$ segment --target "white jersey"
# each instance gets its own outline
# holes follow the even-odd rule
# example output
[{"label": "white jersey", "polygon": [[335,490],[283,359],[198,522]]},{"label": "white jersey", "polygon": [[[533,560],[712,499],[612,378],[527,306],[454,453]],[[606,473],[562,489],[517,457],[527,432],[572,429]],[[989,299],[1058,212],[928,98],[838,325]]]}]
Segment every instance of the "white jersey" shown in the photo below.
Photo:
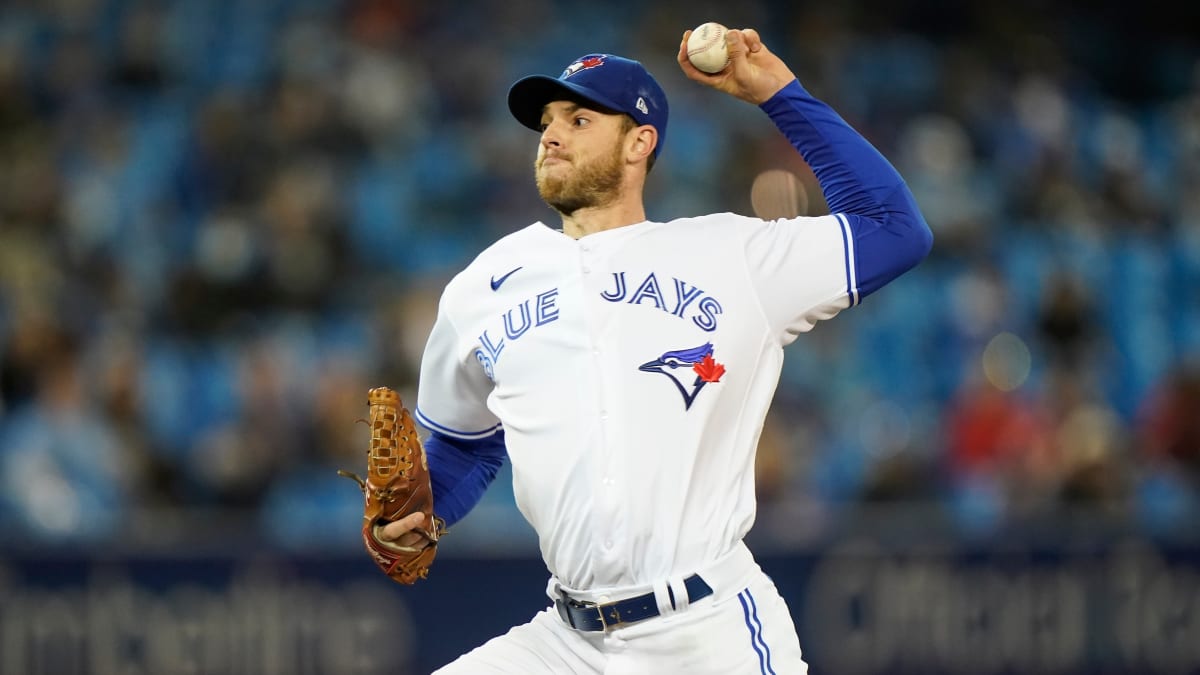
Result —
[{"label": "white jersey", "polygon": [[768,222],[726,213],[660,223],[648,222],[589,235],[577,240],[539,222],[507,236],[486,249],[446,287],[421,366],[417,411],[421,423],[450,436],[468,439],[488,436],[502,425],[512,466],[516,504],[536,531],[548,570],[566,587],[600,589],[647,585],[669,576],[692,573],[733,549],[753,525],[756,511],[754,457],[762,426],[780,375],[784,347],[799,334],[856,302],[851,232],[841,215]]}]

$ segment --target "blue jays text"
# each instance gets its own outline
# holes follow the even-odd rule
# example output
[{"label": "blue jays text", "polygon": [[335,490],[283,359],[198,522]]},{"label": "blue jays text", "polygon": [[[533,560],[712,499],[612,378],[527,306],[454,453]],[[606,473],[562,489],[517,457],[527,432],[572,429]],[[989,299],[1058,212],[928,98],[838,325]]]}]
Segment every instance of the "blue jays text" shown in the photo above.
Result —
[{"label": "blue jays text", "polygon": [[[651,272],[631,290],[625,272],[613,272],[613,287],[600,293],[600,297],[610,302],[643,305],[651,304],[660,310],[677,317],[690,320],[703,331],[712,332],[717,328],[717,317],[724,312],[720,302],[697,287],[675,277],[671,277],[671,298],[669,302],[656,274]],[[559,310],[557,305],[558,289],[552,288],[522,301],[502,315],[503,337],[492,336],[487,329],[479,336],[480,349],[476,349],[476,357],[487,372],[492,378],[494,364],[498,362],[507,340],[516,341],[534,327],[539,327],[558,320]]]}]

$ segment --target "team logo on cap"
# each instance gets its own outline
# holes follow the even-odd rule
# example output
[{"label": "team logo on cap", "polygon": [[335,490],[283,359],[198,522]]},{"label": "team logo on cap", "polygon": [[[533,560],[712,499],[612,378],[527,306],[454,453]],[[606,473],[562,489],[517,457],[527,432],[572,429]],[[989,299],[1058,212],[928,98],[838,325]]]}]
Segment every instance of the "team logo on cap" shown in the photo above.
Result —
[{"label": "team logo on cap", "polygon": [[589,56],[571,64],[565,69],[559,79],[567,78],[582,70],[594,68],[603,65],[604,61],[604,56]]},{"label": "team logo on cap", "polygon": [[698,394],[707,384],[719,382],[725,371],[725,366],[713,360],[713,343],[706,343],[700,346],[688,349],[669,351],[654,359],[639,366],[639,371],[662,374],[670,379],[683,398],[685,409],[689,409]]}]

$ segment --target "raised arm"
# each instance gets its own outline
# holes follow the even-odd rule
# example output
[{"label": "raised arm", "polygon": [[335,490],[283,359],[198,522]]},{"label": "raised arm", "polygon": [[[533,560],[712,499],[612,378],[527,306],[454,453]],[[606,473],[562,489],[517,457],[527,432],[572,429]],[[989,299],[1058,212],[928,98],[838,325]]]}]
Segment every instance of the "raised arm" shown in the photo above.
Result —
[{"label": "raised arm", "polygon": [[755,29],[729,30],[726,37],[730,63],[724,70],[710,75],[695,68],[687,58],[686,47],[689,31],[683,35],[678,56],[680,67],[690,79],[756,105],[766,112],[814,172],[831,212],[844,221],[854,239],[846,244],[852,250],[856,277],[850,293],[852,305],[917,264],[929,253],[933,237],[906,183],[889,161],[827,104],[815,98],[802,87],[789,67],[765,46]]}]

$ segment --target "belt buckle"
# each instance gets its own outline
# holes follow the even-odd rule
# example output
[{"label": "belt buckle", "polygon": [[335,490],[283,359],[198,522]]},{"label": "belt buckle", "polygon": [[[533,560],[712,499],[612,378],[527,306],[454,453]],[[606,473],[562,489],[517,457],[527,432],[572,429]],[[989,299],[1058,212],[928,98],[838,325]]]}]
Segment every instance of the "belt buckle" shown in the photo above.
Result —
[{"label": "belt buckle", "polygon": [[595,612],[604,632],[621,625],[625,623],[622,619],[616,602],[603,605],[592,602],[578,600],[563,592],[560,585],[556,585],[555,590],[558,597],[555,604],[561,619],[572,628],[578,628],[572,618],[570,609],[581,609]]},{"label": "belt buckle", "polygon": [[[607,632],[612,625],[607,623],[603,606],[593,602],[577,600],[568,596],[559,614],[565,614],[568,618],[567,623],[574,628],[580,628],[574,621],[569,618],[571,615],[570,609],[581,610],[585,610],[589,614],[598,618],[604,632]],[[613,612],[620,616],[613,607]]]},{"label": "belt buckle", "polygon": [[617,602],[601,605],[593,602],[581,601],[570,599],[567,601],[573,608],[588,610],[589,613],[594,612],[600,623],[604,632],[608,632],[611,629],[623,625],[625,622],[621,617]]},{"label": "belt buckle", "polygon": [[[605,633],[614,628],[619,627],[625,623],[621,617],[620,612],[617,606],[620,603],[614,602],[607,605],[594,605],[598,611],[601,623]],[[609,623],[610,617],[614,623]]]}]

